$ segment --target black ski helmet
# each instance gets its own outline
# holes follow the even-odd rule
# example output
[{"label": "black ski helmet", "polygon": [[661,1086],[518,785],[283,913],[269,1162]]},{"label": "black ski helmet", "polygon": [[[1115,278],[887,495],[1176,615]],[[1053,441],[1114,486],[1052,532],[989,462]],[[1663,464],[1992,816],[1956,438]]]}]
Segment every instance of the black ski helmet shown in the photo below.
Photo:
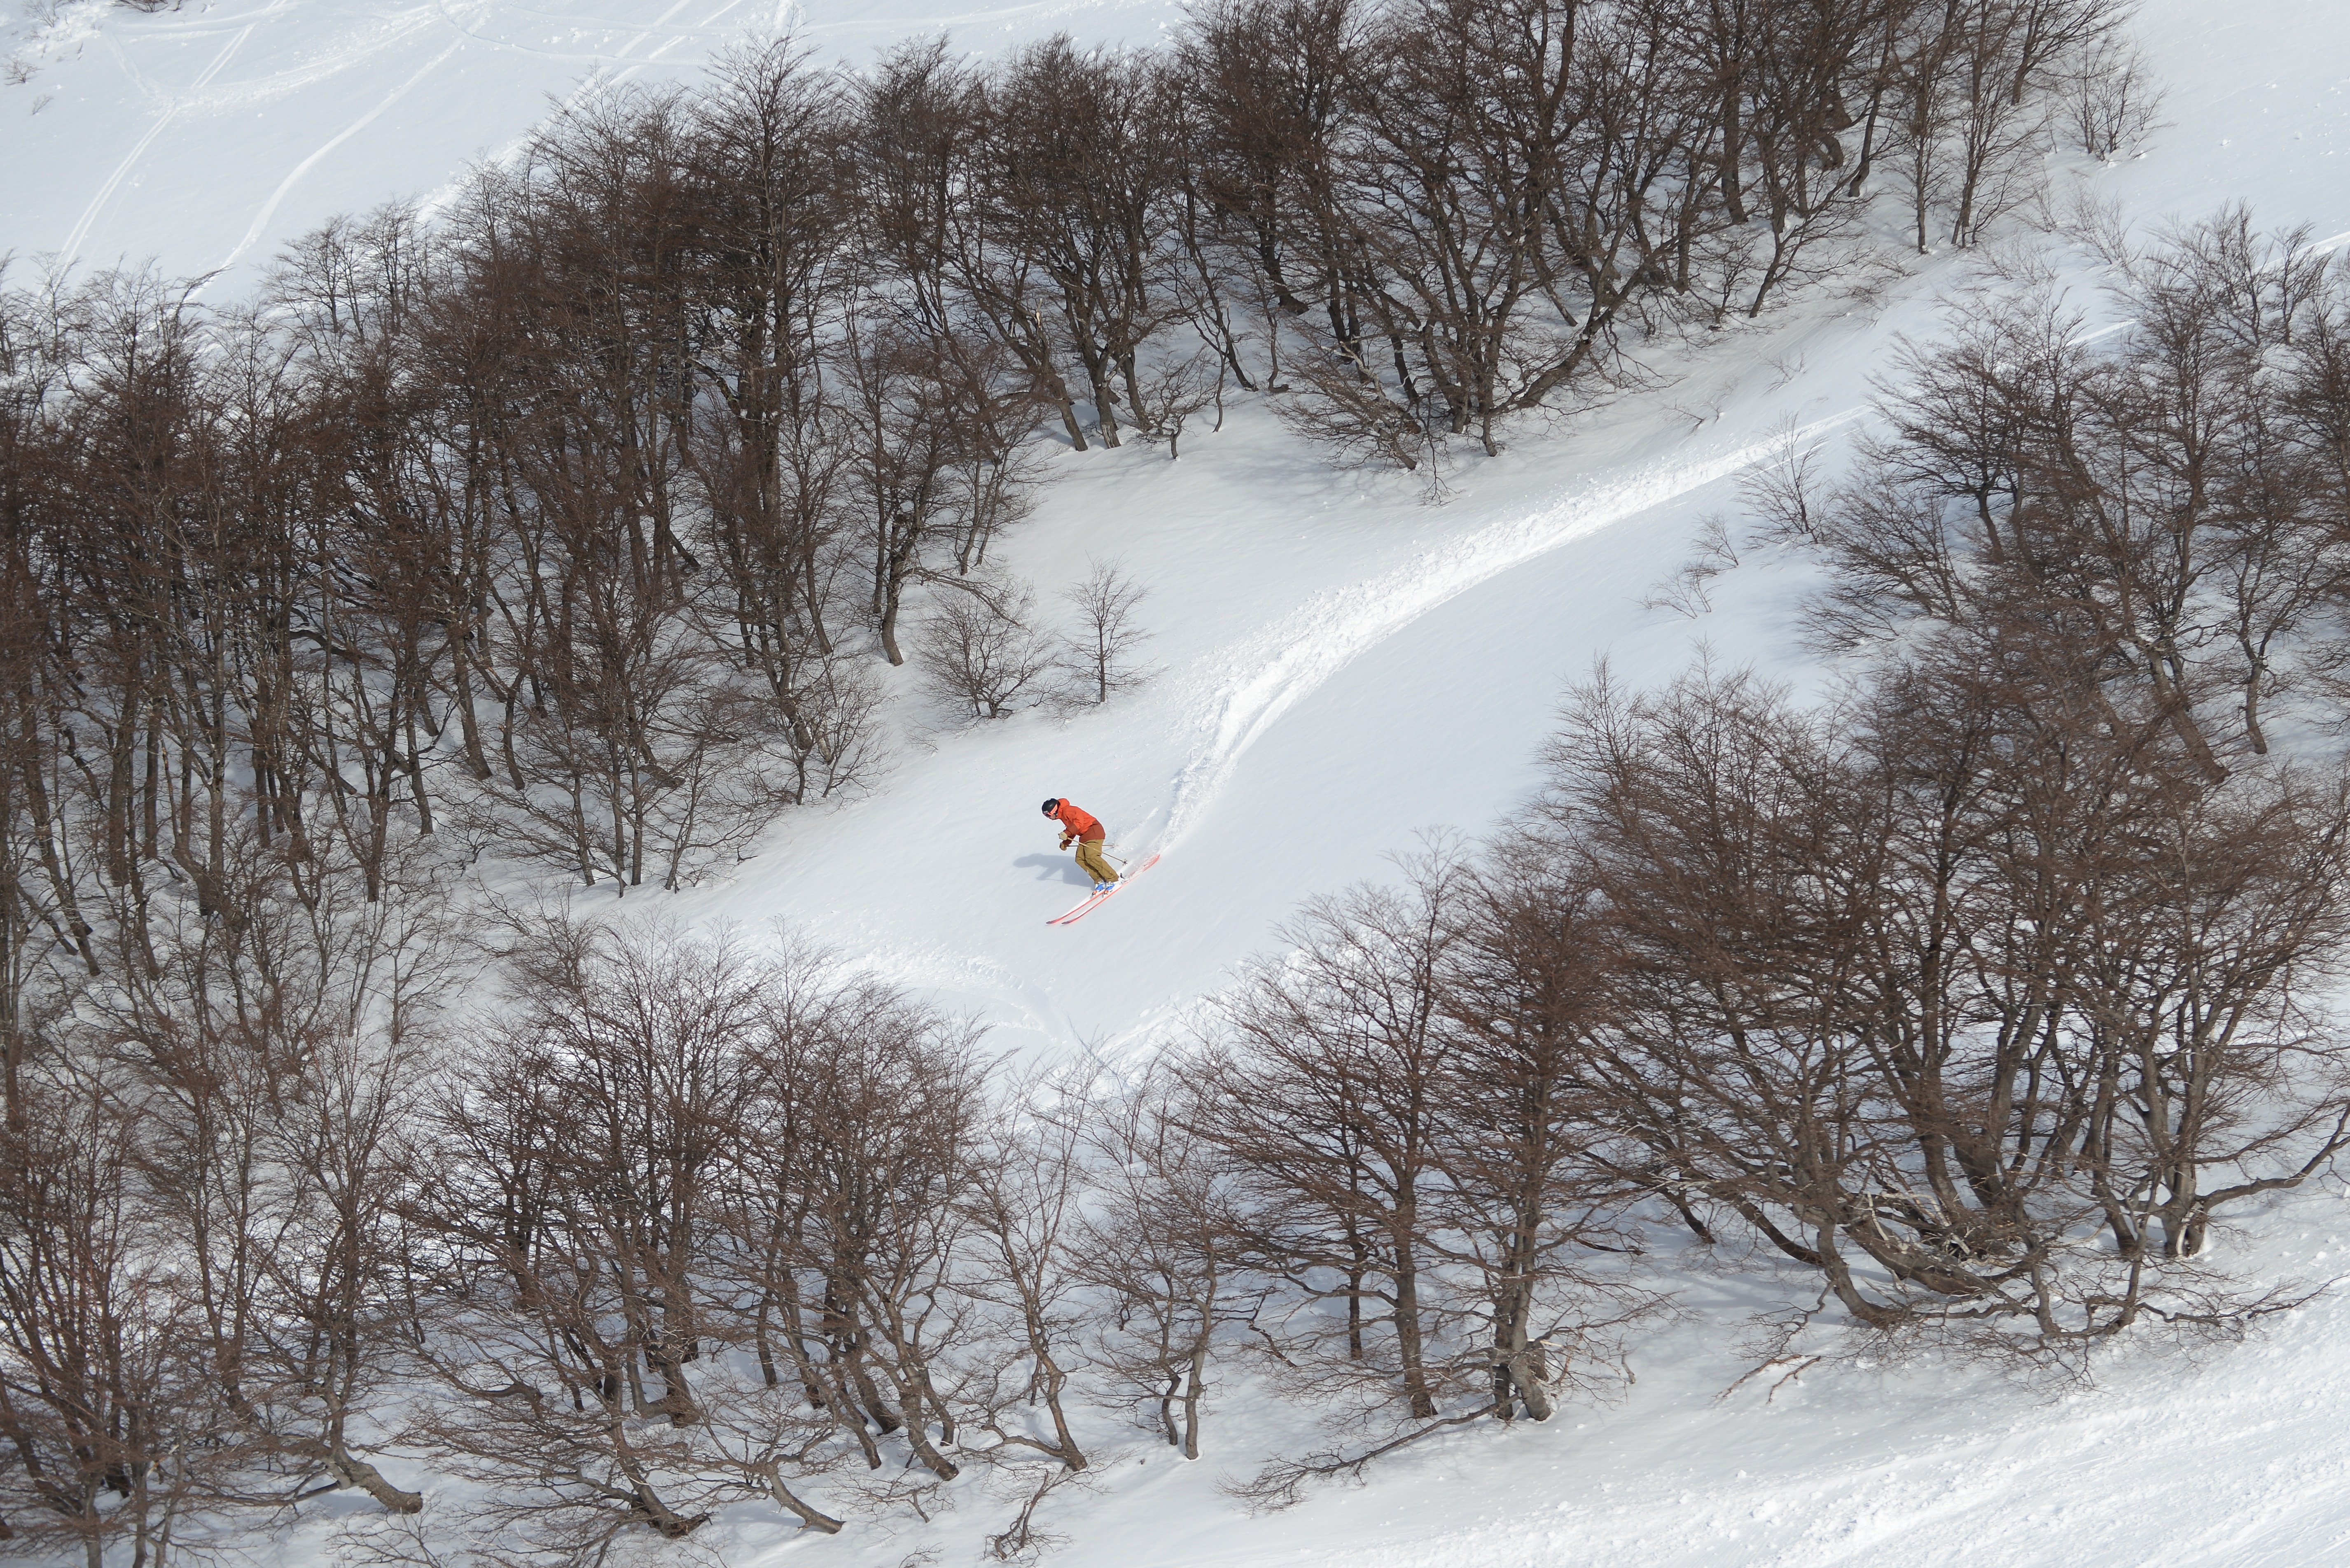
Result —
[{"label": "black ski helmet", "polygon": [[1046,798],[1043,804],[1042,810],[1045,815],[1050,815],[1060,803],[1057,798]]}]

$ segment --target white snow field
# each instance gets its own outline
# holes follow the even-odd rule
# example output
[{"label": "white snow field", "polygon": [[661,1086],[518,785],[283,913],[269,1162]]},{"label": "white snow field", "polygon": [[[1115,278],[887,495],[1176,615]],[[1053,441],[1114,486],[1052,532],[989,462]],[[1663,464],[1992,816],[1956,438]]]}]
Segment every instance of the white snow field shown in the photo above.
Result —
[{"label": "white snow field", "polygon": [[[1460,466],[1449,504],[1425,505],[1413,481],[1332,472],[1242,400],[1222,432],[1187,436],[1180,462],[1149,448],[1059,455],[1043,508],[1001,551],[1044,598],[1113,556],[1149,588],[1155,683],[1065,724],[1040,713],[907,745],[877,794],[785,822],[731,881],[629,903],[689,926],[727,921],[754,938],[785,919],[947,1004],[992,1020],[999,1046],[1128,1062],[1151,1050],[1307,894],[1379,875],[1428,828],[1483,832],[1523,794],[1563,688],[1604,655],[1633,684],[1667,677],[1700,650],[1797,680],[1804,569],[1792,559],[1750,555],[1694,621],[1638,602],[1685,556],[1698,517],[1735,508],[1734,476],[1789,421],[1835,439],[1859,419],[1897,338],[1930,335],[1969,263],[1946,255],[1920,264],[1867,309],[1816,298],[1697,360],[1681,384],[1549,429],[1522,425],[1503,458]],[[2350,1564],[2350,1299],[2332,1292],[2246,1343],[2179,1357],[2124,1346],[2090,1386],[2052,1398],[1935,1359],[1742,1384],[1738,1329],[1751,1313],[1795,1299],[1805,1282],[1757,1256],[1679,1265],[1679,1317],[1634,1338],[1627,1396],[1538,1426],[1448,1434],[1277,1516],[1251,1518],[1215,1487],[1289,1437],[1232,1398],[1211,1413],[1202,1462],[1107,1429],[1091,1489],[1047,1504],[1069,1568],[1946,1563]],[[276,249],[332,214],[446,191],[470,161],[507,149],[556,102],[598,81],[673,78],[744,33],[783,28],[851,63],[905,35],[942,27],[983,51],[1066,28],[1083,41],[1145,41],[1180,16],[1174,0],[1061,0],[961,12],[951,0],[195,0],[148,16],[88,0],[17,0],[0,122],[0,253],[222,275],[206,297],[235,298]],[[2340,0],[2149,0],[2138,27],[2169,88],[2166,130],[2145,158],[2112,170],[2065,170],[2144,225],[2245,201],[2263,224],[2350,239],[2350,6]],[[1007,1509],[974,1475],[953,1512],[819,1538],[723,1517],[696,1539],[729,1565],[971,1563]],[[2259,1277],[2321,1283],[2341,1272],[2350,1208],[2335,1185],[2237,1216],[2224,1256]],[[1157,869],[1074,928],[1047,927],[1083,887],[1036,813],[1045,795],[1069,795],[1107,821],[1123,854],[1163,853]],[[258,1556],[323,1563],[340,1497]],[[2061,256],[2085,296],[2095,282],[2080,257]]]}]

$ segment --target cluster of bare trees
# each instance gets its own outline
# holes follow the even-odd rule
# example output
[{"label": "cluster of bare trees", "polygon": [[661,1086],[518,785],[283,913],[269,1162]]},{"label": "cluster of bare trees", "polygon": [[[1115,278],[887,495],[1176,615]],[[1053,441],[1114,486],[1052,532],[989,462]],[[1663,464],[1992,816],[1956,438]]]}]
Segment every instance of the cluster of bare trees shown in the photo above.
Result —
[{"label": "cluster of bare trees", "polygon": [[1024,587],[981,585],[975,592],[947,597],[917,624],[915,646],[925,684],[945,710],[960,720],[994,720],[1043,703],[1065,711],[1107,703],[1114,693],[1139,687],[1158,672],[1140,659],[1141,648],[1155,635],[1141,625],[1136,613],[1149,592],[1115,563],[1096,561],[1086,580],[1069,586],[1059,597],[1075,611],[1073,628],[1056,637],[1037,628],[1032,617],[1034,595]]},{"label": "cluster of bare trees", "polygon": [[231,864],[248,851],[303,865],[332,843],[380,882],[405,840],[439,835],[564,868],[588,884],[677,886],[742,846],[780,808],[854,784],[873,764],[872,692],[830,628],[857,473],[794,473],[785,421],[793,329],[787,270],[702,212],[690,240],[632,153],[644,128],[596,124],[558,132],[520,173],[487,177],[467,210],[429,232],[402,213],[318,234],[289,257],[260,307],[206,313],[147,280],[113,276],[7,296],[10,591],[28,621],[11,670],[23,734],[20,831],[45,846],[37,904],[67,933],[93,887],[187,885],[205,911],[236,919]]},{"label": "cluster of bare trees", "polygon": [[1626,333],[1764,306],[1860,211],[1877,167],[1902,171],[1920,244],[1970,241],[2038,166],[2063,91],[2124,68],[2114,0],[1691,8],[1637,2],[1346,5],[1234,0],[1159,52],[1085,54],[1055,39],[983,68],[918,43],[857,77],[819,72],[783,44],[728,57],[696,90],[615,94],[565,117],[429,225],[398,210],[302,241],[251,309],[202,310],[151,280],[117,275],[12,291],[5,297],[10,599],[29,627],[13,652],[23,837],[41,850],[40,919],[77,948],[87,886],[176,877],[220,911],[243,837],[298,861],[331,835],[376,878],[402,836],[446,832],[613,886],[675,885],[741,851],[776,810],[853,785],[875,766],[874,686],[843,639],[868,636],[894,665],[910,594],[941,604],[929,639],[981,717],[1007,711],[1037,671],[1022,647],[1018,593],[984,574],[990,543],[1030,504],[1040,420],[1077,449],[1135,433],[1169,441],[1230,383],[1276,389],[1292,421],[1345,449],[1411,466],[1439,434],[1494,441],[1496,420],[1562,400],[1614,362]]},{"label": "cluster of bare trees", "polygon": [[1620,1331],[1649,1301],[1625,1269],[1628,1210],[1648,1189],[1590,1157],[1595,1102],[1580,1068],[1594,969],[1528,925],[1523,891],[1484,879],[1456,856],[1419,863],[1407,890],[1362,889],[1312,906],[1291,932],[1299,956],[1253,969],[1194,1044],[1128,1080],[1088,1065],[1012,1072],[985,1055],[977,1032],[805,949],[762,960],[737,947],[546,926],[515,952],[505,1021],[417,1115],[412,1156],[434,1175],[400,1206],[419,1305],[411,1334],[424,1386],[400,1440],[481,1485],[506,1540],[571,1551],[634,1527],[685,1535],[724,1498],[759,1497],[811,1527],[921,1496],[977,1463],[1008,1475],[1026,1500],[996,1546],[1006,1555],[1038,1542],[1036,1504],[1135,1427],[1198,1459],[1212,1393],[1241,1379],[1269,1379],[1325,1417],[1335,1447],[1271,1462],[1248,1490],[1265,1502],[1426,1436],[1481,1418],[1550,1417],[1562,1397],[1610,1380]]},{"label": "cluster of bare trees", "polygon": [[2216,784],[2201,774],[2154,704],[2101,701],[2073,655],[2020,632],[1996,641],[1938,642],[1828,712],[1806,712],[1743,680],[1700,673],[1651,698],[1589,692],[1555,753],[1559,785],[1536,834],[1563,893],[1606,908],[1607,1024],[1588,1064],[1624,1162],[1680,1204],[1701,1237],[1727,1221],[1811,1269],[1852,1321],[1885,1330],[1936,1328],[1964,1343],[2061,1357],[2156,1314],[2169,1321],[2225,1324],[2266,1303],[2236,1298],[2201,1259],[2219,1210],[2323,1171],[2350,1138],[2350,1051],[2321,1004],[2344,955],[2345,797],[2339,781],[2251,768]]},{"label": "cluster of bare trees", "polygon": [[1448,846],[1413,860],[1402,888],[1367,887],[1312,902],[1283,933],[1290,953],[1255,964],[1222,1004],[1202,1052],[1180,1065],[1183,1128],[1201,1146],[1186,1158],[1220,1173],[1222,1247],[1243,1280],[1255,1279],[1249,1320],[1274,1357],[1277,1385],[1333,1417],[1335,1447],[1270,1461],[1246,1490],[1260,1503],[1289,1501],[1308,1480],[1347,1472],[1434,1432],[1482,1417],[1548,1419],[1562,1398],[1610,1383],[1618,1331],[1650,1304],[1637,1277],[1610,1265],[1638,1251],[1628,1216],[1646,1189],[1596,1155],[1605,1112],[1586,1061],[1602,1012],[1575,904],[1533,903],[1511,863],[1480,868]]},{"label": "cluster of bare trees", "polygon": [[[441,888],[406,864],[389,878],[328,841],[296,877],[255,868],[286,864],[244,846],[229,869],[234,919],[173,899],[118,887],[89,940],[96,958],[78,988],[13,991],[0,1119],[0,1538],[52,1559],[76,1547],[85,1562],[165,1563],[232,1528],[282,1515],[317,1489],[357,1488],[396,1512],[421,1505],[372,1463],[417,1296],[401,1195],[414,1184],[408,1158],[416,1096],[433,1063],[444,1004],[469,974]],[[12,943],[13,980],[27,967]]]},{"label": "cluster of bare trees", "polygon": [[[192,917],[167,932],[152,971],[38,1033],[10,1077],[0,1216],[1,1529],[31,1549],[147,1563],[282,1519],[320,1491],[357,1488],[382,1507],[349,1544],[396,1557],[421,1543],[487,1561],[589,1562],[619,1537],[688,1537],[717,1512],[824,1531],[926,1500],[976,1465],[1020,1501],[995,1547],[1011,1557],[1045,1542],[1038,1504],[1139,1429],[1196,1459],[1214,1393],[1269,1375],[1324,1408],[1341,1447],[1265,1471],[1265,1497],[1476,1417],[1550,1416],[1560,1395],[1604,1375],[1615,1328],[1642,1300],[1610,1258],[1635,1182],[1591,1175],[1575,1131],[1588,1098],[1570,1072],[1581,971],[1526,968],[1500,904],[1460,865],[1434,864],[1409,894],[1363,891],[1314,909],[1298,930],[1308,961],[1256,971],[1198,1051],[1126,1083],[1088,1070],[1011,1073],[983,1051],[979,1033],[816,950],[519,920],[500,970],[506,1002],[463,1021],[448,1004],[473,978],[432,898],[368,895],[355,869],[315,902],[284,889],[232,937]],[[468,1482],[435,1502],[386,1471]]]},{"label": "cluster of bare trees", "polygon": [[[1197,1039],[1129,1081],[1087,1068],[1010,1073],[971,1027],[816,950],[517,919],[502,966],[504,1005],[484,1010],[442,890],[416,872],[373,885],[353,858],[251,891],[235,926],[188,908],[129,930],[147,945],[62,1008],[30,1009],[9,1037],[0,1229],[1,1523],[26,1545],[151,1561],[350,1488],[382,1506],[352,1549],[584,1563],[620,1537],[689,1537],[717,1513],[826,1531],[924,1501],[975,1467],[1010,1487],[1003,1556],[1046,1543],[1045,1500],[1139,1428],[1190,1459],[1206,1452],[1214,1400],[1243,1386],[1286,1394],[1323,1421],[1326,1443],[1268,1461],[1243,1490],[1263,1504],[1464,1422],[1549,1415],[1611,1377],[1624,1329],[1648,1305],[1643,1219],[1678,1217],[1704,1241],[1738,1228],[1810,1271],[1858,1324],[2057,1355],[2151,1316],[2223,1325],[2258,1310],[2203,1261],[2224,1208],[2306,1179],[2350,1139],[2350,1057],[2314,1000],[2344,952],[2345,795],[2337,784],[2255,759],[2211,779],[2152,699],[2102,692],[2071,644],[2014,625],[1929,643],[1826,711],[1706,672],[1648,699],[1589,690],[1553,752],[1552,789],[1478,859],[1450,850],[1410,864],[1404,883],[1315,901],[1209,1014]],[[469,1483],[429,1508],[421,1474]]]},{"label": "cluster of bare trees", "polygon": [[1584,976],[1528,966],[1502,903],[1460,863],[1431,861],[1407,894],[1366,889],[1314,908],[1296,930],[1306,961],[1256,970],[1195,1050],[1126,1081],[1091,1067],[1011,1074],[984,1055],[977,1032],[802,949],[764,960],[723,944],[636,940],[553,925],[520,950],[506,1022],[417,1117],[414,1148],[436,1178],[403,1206],[423,1303],[411,1334],[425,1383],[400,1441],[480,1484],[504,1540],[560,1553],[634,1528],[686,1535],[723,1499],[756,1497],[815,1529],[923,1495],[978,1464],[1009,1476],[1024,1501],[995,1547],[1007,1556],[1041,1542],[1038,1502],[1137,1427],[1193,1459],[1219,1384],[1269,1376],[1327,1414],[1337,1449],[1270,1465],[1252,1489],[1269,1501],[1420,1437],[1482,1417],[1550,1417],[1562,1394],[1607,1378],[1617,1330],[1646,1300],[1613,1261],[1638,1184],[1592,1168],[1575,1128],[1588,1100],[1573,1078],[1572,1010]]},{"label": "cluster of bare trees", "polygon": [[[1711,1243],[1733,1233],[1811,1272],[1844,1323],[2042,1364],[2068,1365],[2140,1322],[2226,1331],[2297,1297],[2234,1284],[2211,1253],[2222,1213],[2325,1172],[2350,1142],[2350,1046],[2325,1006],[2350,953],[2350,788],[2338,769],[2279,763],[2239,743],[2218,768],[2167,690],[2132,674],[2089,617],[1972,568],[1970,613],[1884,650],[1837,700],[1807,708],[1745,676],[1700,669],[1656,694],[1629,695],[1602,680],[1579,692],[1548,755],[1548,788],[1476,861],[1431,860],[1401,893],[1368,890],[1310,908],[1283,960],[1258,967],[1227,1002],[1188,1120],[1271,1230],[1234,1224],[1238,1252],[1287,1287],[1285,1324],[1322,1299],[1318,1331],[1284,1351],[1284,1374],[1324,1404],[1368,1389],[1399,1399],[1407,1438],[1432,1428],[1475,1381],[1534,1415],[1562,1371],[1553,1352],[1595,1329],[1638,1277],[1594,1269],[1636,1209]],[[1275,1491],[1364,1457],[1347,1449],[1270,1467],[1259,1484]],[[1818,1307],[1782,1324],[1791,1345]]]},{"label": "cluster of bare trees", "polygon": [[1806,542],[1828,570],[1818,630],[1872,672],[1824,711],[1708,672],[1652,698],[1588,692],[1555,753],[1558,783],[1539,836],[1613,912],[1628,1012],[1604,1068],[1660,1182],[1726,1204],[1866,1324],[2009,1323],[2040,1351],[2113,1334],[2149,1313],[2215,1322],[2245,1308],[2199,1270],[2218,1210],[2325,1169],[2350,1127],[2350,1056],[2320,1003],[2343,959],[2345,781],[2318,753],[2340,718],[2350,558],[2350,273],[2297,233],[2263,237],[2238,210],[2137,248],[2089,226],[2111,267],[2118,326],[2102,332],[2037,286],[1998,289],[1947,343],[1908,354],[1848,476],[1825,487],[1803,452],[1749,489],[1771,535]]},{"label": "cluster of bare trees", "polygon": [[1551,752],[1551,789],[1506,839],[1532,922],[1583,967],[1576,1066],[1589,1156],[1648,1188],[1705,1241],[1730,1228],[1808,1269],[1849,1322],[2060,1360],[2145,1320],[2225,1327],[2294,1298],[2234,1288],[2210,1257],[2220,1214],[2327,1170],[2350,1140],[2350,1048],[2324,1004],[2344,970],[2350,785],[2315,753],[2339,718],[2350,487],[2344,359],[2350,279],[2297,234],[2263,239],[2234,211],[2144,251],[2109,244],[2123,325],[2105,333],[2027,289],[1908,358],[1848,478],[1824,488],[1804,453],[1750,490],[1771,535],[1807,540],[1829,571],[1818,628],[1857,663],[1842,695],[1809,707],[1742,676],[1700,669],[1657,694],[1585,690]]},{"label": "cluster of bare trees", "polygon": [[1634,342],[1674,320],[1717,324],[1850,265],[1864,213],[1879,193],[1904,207],[1914,246],[1968,245],[2030,194],[2063,127],[2102,157],[2144,134],[2151,110],[2145,77],[2119,34],[2124,9],[2100,0],[1689,5],[1644,0],[1426,0],[1367,8],[1331,0],[1233,0],[1205,14],[1180,47],[1182,223],[1203,336],[1222,344],[1232,373],[1253,385],[1233,323],[1258,320],[1259,376],[1295,393],[1277,407],[1295,427],[1340,451],[1412,468],[1436,435],[1472,435],[1492,452],[1497,421],[1520,410],[1569,404]]},{"label": "cluster of bare trees", "polygon": [[1865,443],[1850,478],[1825,493],[1798,480],[1776,486],[1772,524],[1818,546],[1833,576],[1822,628],[1836,642],[1862,649],[1920,626],[1999,640],[2023,625],[2074,659],[2098,701],[2149,704],[2199,774],[2217,781],[2242,758],[2267,756],[2279,713],[2325,723],[2340,710],[2350,593],[2350,273],[2300,232],[2263,236],[2239,208],[2140,251],[2108,239],[2120,327],[2094,332],[2085,315],[2036,287],[1999,294],[1947,344],[1910,352],[1896,369],[1884,432]]}]

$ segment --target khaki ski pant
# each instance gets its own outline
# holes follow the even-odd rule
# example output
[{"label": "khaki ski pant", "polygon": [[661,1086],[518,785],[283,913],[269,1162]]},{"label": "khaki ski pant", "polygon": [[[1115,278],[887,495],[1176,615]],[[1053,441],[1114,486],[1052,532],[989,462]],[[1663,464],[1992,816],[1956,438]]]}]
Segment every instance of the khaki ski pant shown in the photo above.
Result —
[{"label": "khaki ski pant", "polygon": [[1113,883],[1118,880],[1118,874],[1111,867],[1103,855],[1103,842],[1097,839],[1079,840],[1075,853],[1077,862],[1094,882]]}]

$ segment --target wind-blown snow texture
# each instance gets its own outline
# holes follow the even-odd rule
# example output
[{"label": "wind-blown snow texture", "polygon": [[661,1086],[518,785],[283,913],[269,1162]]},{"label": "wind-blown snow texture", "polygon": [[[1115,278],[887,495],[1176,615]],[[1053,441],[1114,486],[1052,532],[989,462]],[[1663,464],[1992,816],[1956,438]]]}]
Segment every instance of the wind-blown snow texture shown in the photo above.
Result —
[{"label": "wind-blown snow texture", "polygon": [[[786,822],[728,885],[645,904],[686,923],[794,921],[944,1002],[994,1020],[1001,1045],[1130,1061],[1174,1027],[1305,894],[1378,875],[1427,827],[1485,828],[1523,794],[1563,686],[1604,654],[1634,684],[1663,678],[1700,650],[1800,680],[1801,565],[1764,554],[1714,583],[1714,612],[1692,622],[1638,601],[1685,556],[1697,517],[1735,506],[1731,478],[1788,421],[1833,436],[1860,417],[1898,337],[1930,335],[1963,264],[1937,257],[1866,309],[1817,302],[1698,361],[1681,384],[1552,430],[1521,427],[1509,454],[1460,470],[1449,505],[1423,506],[1409,482],[1330,473],[1247,406],[1171,464],[1150,449],[1060,455],[1045,507],[1003,553],[1045,592],[1113,556],[1149,587],[1157,683],[1063,726],[1039,715],[910,748],[875,796]],[[1050,1518],[1070,1566],[1845,1563],[2350,1563],[2350,1303],[2334,1293],[2197,1367],[2125,1350],[2094,1388],[2050,1404],[1979,1374],[1938,1365],[1814,1372],[1770,1397],[1764,1378],[1713,1399],[1740,1375],[1735,1325],[1803,1287],[1760,1258],[1687,1269],[1679,1320],[1635,1342],[1629,1397],[1540,1427],[1451,1436],[1274,1519],[1247,1518],[1213,1484],[1286,1437],[1230,1403],[1211,1417],[1208,1460],[1187,1466],[1138,1439]],[[81,0],[50,10],[33,0],[5,42],[16,67],[0,97],[0,251],[221,274],[206,297],[236,298],[276,248],[335,213],[438,192],[593,82],[674,79],[735,36],[785,26],[831,57],[861,62],[889,40],[941,26],[985,51],[1067,28],[1082,41],[1147,41],[1178,18],[1170,0],[956,10],[945,0],[831,0],[780,10],[769,0],[222,0],[146,16]],[[2170,88],[2167,130],[2145,159],[2088,178],[2140,224],[2249,201],[2263,223],[2350,231],[2350,8],[2334,0],[2149,0],[2139,28]],[[820,1541],[726,1520],[706,1533],[730,1563],[896,1563],[923,1547],[968,1562],[1003,1509],[977,1489],[934,1527]],[[2284,1198],[2225,1238],[2227,1257],[2271,1278],[2320,1282],[2336,1274],[2350,1210],[2332,1189]],[[1082,879],[1035,812],[1045,794],[1069,794],[1106,819],[1125,851],[1166,854],[1150,878],[1072,929],[1046,927]],[[288,1536],[286,1562],[317,1561],[316,1527]]]}]

